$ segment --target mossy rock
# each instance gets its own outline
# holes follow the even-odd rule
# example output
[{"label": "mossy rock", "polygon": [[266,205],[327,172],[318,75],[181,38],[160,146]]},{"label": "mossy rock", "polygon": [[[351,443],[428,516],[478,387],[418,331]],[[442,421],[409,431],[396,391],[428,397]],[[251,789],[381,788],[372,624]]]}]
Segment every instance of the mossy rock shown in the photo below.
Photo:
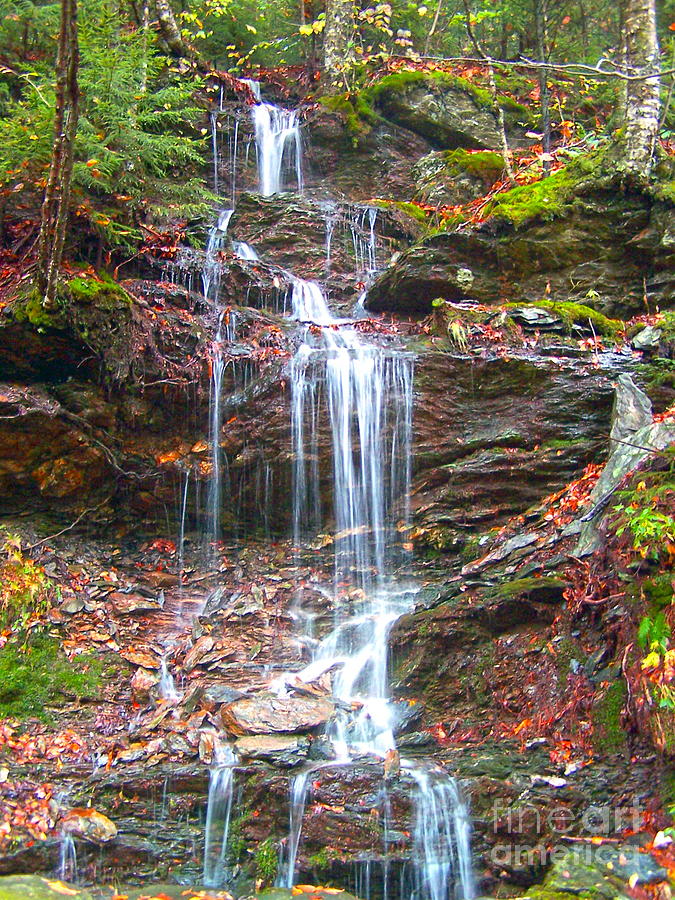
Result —
[{"label": "mossy rock", "polygon": [[348,133],[355,139],[368,133],[373,125],[380,119],[363,96],[347,93],[338,95],[328,95],[319,98],[318,102],[326,110],[337,113],[343,118]]},{"label": "mossy rock", "polygon": [[[501,146],[492,99],[488,91],[465,79],[443,72],[424,72],[404,69],[386,76],[364,90],[360,96],[362,102],[376,114],[380,112],[387,118],[426,138],[439,148],[453,149],[459,147],[496,150]],[[504,112],[508,128],[513,131],[518,130],[520,137],[525,129],[520,127],[530,119],[528,109],[507,96],[499,96],[498,103]]]},{"label": "mossy rock", "polygon": [[564,592],[568,585],[566,581],[553,575],[548,576],[523,578],[512,581],[503,582],[489,592],[491,596],[509,599],[519,597],[525,597],[534,602],[555,603],[562,602]]},{"label": "mossy rock", "polygon": [[93,900],[92,895],[88,890],[67,884],[54,878],[50,879],[34,875],[13,875],[0,878],[0,900],[64,900],[64,897],[71,897],[75,900]]},{"label": "mossy rock", "polygon": [[120,285],[114,282],[107,274],[103,273],[96,278],[90,277],[74,277],[65,285],[64,292],[74,303],[94,306],[100,309],[114,309],[121,305],[128,306],[132,303],[131,297]]},{"label": "mossy rock", "polygon": [[602,336],[616,340],[624,328],[624,323],[620,320],[610,318],[588,306],[580,303],[548,300],[545,299],[534,303],[510,303],[504,305],[505,310],[526,307],[543,309],[555,314],[560,318],[569,331],[575,326]]},{"label": "mossy rock", "polygon": [[493,220],[506,222],[517,229],[536,219],[548,221],[561,216],[568,212],[577,196],[591,189],[610,186],[615,180],[616,176],[611,153],[605,149],[581,156],[548,177],[528,185],[520,185],[496,196],[488,205],[485,211]]},{"label": "mossy rock", "polygon": [[48,635],[38,635],[32,637],[28,645],[20,647],[10,642],[0,649],[0,717],[23,718],[35,716],[46,720],[50,718],[49,707],[58,707],[71,698],[92,699],[97,695],[101,668],[100,662],[94,657],[81,655],[70,661],[61,650],[58,640]]},{"label": "mossy rock", "polygon": [[655,884],[667,879],[667,871],[656,862],[650,854],[640,852],[637,846],[611,844],[598,846],[585,844],[572,848],[557,848],[555,860],[543,883],[530,888],[524,895],[531,900],[568,900],[572,897],[582,900],[627,900],[630,895],[629,881],[632,877],[637,885]]},{"label": "mossy rock", "polygon": [[462,205],[480,197],[501,175],[504,168],[504,161],[502,155],[492,150],[469,151],[463,148],[447,151],[434,151],[420,158],[413,167],[413,173],[418,187],[414,198],[421,202],[438,207]]}]

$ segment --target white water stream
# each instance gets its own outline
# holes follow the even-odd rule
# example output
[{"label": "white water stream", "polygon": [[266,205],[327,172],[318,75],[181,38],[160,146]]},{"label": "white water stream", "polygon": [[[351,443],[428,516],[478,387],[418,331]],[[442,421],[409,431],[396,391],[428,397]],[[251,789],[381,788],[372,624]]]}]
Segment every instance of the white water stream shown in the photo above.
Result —
[{"label": "white water stream", "polygon": [[[340,710],[326,729],[336,759],[305,768],[291,782],[289,833],[280,858],[279,883],[290,888],[294,884],[304,816],[313,773],[319,768],[355,765],[359,758],[395,758],[395,711],[389,699],[388,640],[392,624],[414,606],[416,585],[398,582],[393,572],[402,555],[409,522],[408,502],[411,474],[414,358],[412,354],[365,340],[351,321],[335,318],[319,283],[293,279],[292,314],[303,330],[301,344],[290,366],[294,474],[293,505],[295,545],[300,546],[330,524],[334,556],[334,582],[329,593],[334,611],[333,625],[314,645],[313,659],[305,669],[276,679],[272,686],[280,695],[292,695],[293,681],[312,682],[329,672]],[[470,818],[456,782],[439,767],[401,759],[402,776],[410,786],[414,810],[408,875],[401,876],[398,895],[421,900],[470,900],[474,895],[470,847]],[[251,113],[255,129],[260,193],[268,197],[291,184],[299,191],[303,188],[302,143],[297,113],[261,101],[259,86],[249,81],[257,101]],[[236,759],[225,744],[211,771],[203,880],[209,887],[223,884]],[[213,352],[210,439],[213,463],[209,501],[209,537],[218,539],[221,492],[220,454],[223,318],[221,310]],[[210,238],[203,277],[204,293],[217,305],[219,278],[212,264],[223,245],[231,211],[224,211]],[[369,241],[354,244],[357,271],[370,273],[376,268],[375,237],[376,210],[359,211],[361,232],[368,217]],[[391,890],[386,835],[381,859],[385,900]],[[329,214],[326,219],[326,271],[330,269],[331,243],[336,219]],[[320,461],[329,458],[332,508],[327,511],[324,493],[327,476]],[[233,248],[242,259],[257,260],[256,250],[238,241]],[[300,619],[312,639],[313,621]],[[388,799],[385,788],[383,816],[387,822]],[[368,889],[374,864],[368,863]]]}]

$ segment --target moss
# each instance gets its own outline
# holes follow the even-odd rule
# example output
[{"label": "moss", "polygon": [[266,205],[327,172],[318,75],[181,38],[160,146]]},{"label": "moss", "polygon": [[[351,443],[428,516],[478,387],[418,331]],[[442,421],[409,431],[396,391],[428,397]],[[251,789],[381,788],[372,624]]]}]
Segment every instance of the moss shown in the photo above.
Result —
[{"label": "moss", "polygon": [[608,151],[598,150],[575,159],[568,166],[537,182],[527,185],[521,185],[496,196],[485,209],[485,213],[494,219],[506,222],[517,229],[535,219],[551,220],[563,215],[570,209],[574,201],[591,185],[596,186],[609,185],[616,174],[611,155]]},{"label": "moss", "polygon": [[0,651],[0,717],[17,718],[21,719],[34,716],[47,721],[50,717],[47,707],[61,705],[67,698],[93,698],[97,693],[100,676],[100,663],[93,657],[82,655],[70,660],[61,652],[58,640],[48,635],[33,636],[30,643],[23,647],[8,642]]},{"label": "moss", "polygon": [[338,113],[342,115],[349,133],[356,136],[364,133],[367,129],[366,125],[359,116],[352,102],[348,99],[348,95],[340,95],[336,96],[326,96],[319,98],[319,103],[327,110]]},{"label": "moss", "polygon": [[636,366],[636,371],[641,377],[645,389],[649,393],[660,388],[669,388],[675,391],[675,360],[659,358],[654,358],[648,363],[643,363]]},{"label": "moss", "polygon": [[49,330],[62,330],[66,325],[63,302],[58,302],[55,310],[46,310],[37,289],[31,288],[27,294],[16,299],[11,308],[11,313],[16,322],[26,322],[33,326],[39,333]]},{"label": "moss", "polygon": [[73,303],[84,306],[90,306],[103,310],[111,310],[119,308],[121,304],[127,306],[132,303],[131,296],[105,273],[101,273],[97,278],[89,277],[76,277],[60,285],[55,308],[51,310],[44,309],[41,297],[36,288],[32,287],[24,294],[16,298],[11,308],[11,313],[16,322],[28,322],[40,333],[50,330],[63,330],[69,325],[68,307]]},{"label": "moss", "polygon": [[458,174],[465,173],[488,183],[494,182],[501,174],[504,168],[504,158],[498,153],[489,150],[470,152],[462,148],[444,152],[444,156],[449,174]]},{"label": "moss", "polygon": [[227,854],[227,858],[230,865],[237,863],[245,851],[247,846],[244,834],[244,826],[251,816],[251,813],[244,813],[233,820],[230,825],[228,833]]},{"label": "moss", "polygon": [[609,318],[586,305],[579,303],[563,301],[542,300],[535,303],[526,303],[522,304],[512,303],[505,304],[504,308],[531,307],[544,309],[557,314],[569,329],[576,325],[587,328],[591,325],[596,334],[615,339],[623,332],[624,325],[622,321]]},{"label": "moss", "polygon": [[582,665],[585,661],[585,654],[581,645],[569,637],[563,637],[555,646],[555,657],[554,661],[556,668],[559,682],[564,689],[567,683],[567,678],[571,671],[571,666],[572,660],[576,660]]},{"label": "moss", "polygon": [[626,736],[621,724],[621,717],[627,694],[626,685],[623,679],[612,684],[601,698],[594,705],[592,713],[593,729],[593,740],[596,747],[599,751],[610,753],[622,752],[626,746]]},{"label": "moss", "polygon": [[259,844],[254,856],[256,873],[256,877],[261,880],[264,884],[272,884],[276,877],[278,865],[278,855],[277,850],[271,837]]},{"label": "moss", "polygon": [[660,184],[655,189],[655,195],[656,199],[675,205],[675,180],[670,180],[670,181]]},{"label": "moss", "polygon": [[[486,89],[478,87],[469,80],[444,72],[423,72],[415,70],[402,69],[386,76],[364,90],[360,95],[370,108],[375,101],[382,96],[398,93],[410,85],[419,84],[440,85],[459,90],[470,95],[477,105],[483,108],[492,109],[493,105],[491,94]],[[520,121],[526,122],[530,120],[530,113],[526,106],[505,95],[499,95],[498,100],[500,106],[504,111]]]},{"label": "moss", "polygon": [[327,848],[324,847],[316,853],[310,856],[307,861],[310,867],[317,870],[324,870],[330,868],[332,860]]},{"label": "moss", "polygon": [[406,201],[394,201],[378,199],[372,201],[372,205],[382,209],[395,209],[419,223],[426,226],[429,222],[429,213],[415,203]]},{"label": "moss", "polygon": [[643,582],[642,587],[642,591],[653,613],[670,606],[673,602],[674,595],[672,574],[670,573],[657,575]]},{"label": "moss", "polygon": [[505,221],[517,228],[534,219],[550,220],[562,215],[575,195],[576,182],[565,169],[533,184],[519,186],[497,196],[486,206],[486,213],[494,219]]},{"label": "moss", "polygon": [[128,305],[132,302],[128,293],[105,273],[101,273],[97,278],[87,277],[76,277],[70,280],[64,288],[74,303],[85,305],[91,305],[101,309],[114,309],[121,304]]},{"label": "moss", "polygon": [[547,600],[553,600],[562,599],[562,594],[568,583],[553,575],[538,577],[529,577],[503,582],[490,593],[496,596],[506,598],[524,597],[532,596],[538,599]]}]

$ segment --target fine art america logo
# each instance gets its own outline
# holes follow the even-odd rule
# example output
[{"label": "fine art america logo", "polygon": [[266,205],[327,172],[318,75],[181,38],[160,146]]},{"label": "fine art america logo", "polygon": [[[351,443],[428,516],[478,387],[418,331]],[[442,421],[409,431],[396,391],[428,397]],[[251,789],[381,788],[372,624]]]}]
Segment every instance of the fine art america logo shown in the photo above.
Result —
[{"label": "fine art america logo", "polygon": [[519,807],[505,807],[497,803],[493,805],[492,832],[504,840],[493,845],[489,854],[493,863],[506,868],[545,865],[559,860],[573,852],[580,862],[603,862],[603,853],[607,855],[607,863],[616,852],[616,846],[613,842],[603,846],[602,839],[639,832],[643,827],[645,810],[636,806],[592,806],[587,808],[580,817],[563,804],[543,810],[527,803]]}]

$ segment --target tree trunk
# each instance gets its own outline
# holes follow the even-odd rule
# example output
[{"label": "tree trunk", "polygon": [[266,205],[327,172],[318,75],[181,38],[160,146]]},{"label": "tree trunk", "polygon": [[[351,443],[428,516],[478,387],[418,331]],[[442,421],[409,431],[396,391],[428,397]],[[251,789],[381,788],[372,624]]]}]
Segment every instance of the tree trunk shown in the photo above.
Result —
[{"label": "tree trunk", "polygon": [[327,0],[326,7],[326,23],[324,31],[324,78],[328,84],[333,85],[344,84],[345,88],[349,87],[346,75],[354,59],[352,43],[354,28],[354,9],[353,0]]},{"label": "tree trunk", "polygon": [[191,60],[195,58],[195,50],[184,39],[178,26],[172,9],[169,0],[155,0],[155,4],[161,37],[171,53],[178,57]]},{"label": "tree trunk", "polygon": [[624,0],[623,16],[625,53],[626,57],[627,74],[640,76],[655,75],[651,78],[644,78],[626,82],[625,135],[625,155],[624,162],[627,173],[639,179],[647,177],[650,171],[658,132],[660,103],[659,51],[656,27],[655,0]]},{"label": "tree trunk", "polygon": [[[543,162],[543,172],[545,178],[549,176],[551,168],[550,152],[551,148],[550,99],[548,84],[548,69],[544,65],[539,71],[540,99],[542,118],[541,128],[542,134]],[[547,31],[548,17],[547,0],[535,0],[535,20],[537,47],[537,54],[540,61],[544,63],[548,62],[548,50]]]},{"label": "tree trunk", "polygon": [[79,110],[78,71],[79,55],[77,21],[77,0],[61,0],[61,14],[56,69],[56,100],[54,130],[54,146],[41,214],[41,221],[38,245],[37,285],[45,308],[52,308],[56,301],[59,271],[62,258],[67,226],[75,142]]},{"label": "tree trunk", "polygon": [[492,59],[485,51],[474,30],[472,22],[469,0],[464,0],[467,32],[476,51],[487,64],[488,84],[493,110],[500,139],[504,161],[505,171],[509,181],[514,182],[514,175],[506,131],[504,112],[499,100]]}]

